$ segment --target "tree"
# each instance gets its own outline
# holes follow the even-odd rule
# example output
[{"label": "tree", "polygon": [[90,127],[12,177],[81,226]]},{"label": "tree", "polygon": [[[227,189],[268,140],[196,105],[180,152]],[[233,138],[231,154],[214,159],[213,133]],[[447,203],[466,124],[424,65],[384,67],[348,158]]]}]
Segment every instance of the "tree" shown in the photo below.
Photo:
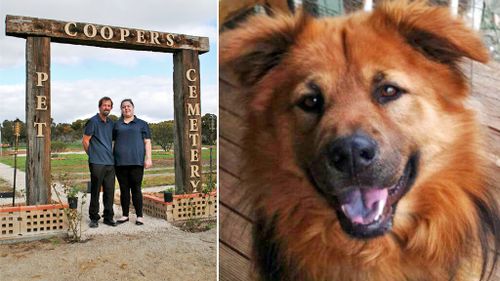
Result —
[{"label": "tree", "polygon": [[[80,119],[76,120],[71,123],[71,127],[73,130],[73,139],[76,140],[83,138],[84,130],[86,124],[90,118],[85,118],[87,119]],[[108,117],[113,121],[115,122],[117,121],[119,117],[115,116],[117,115],[110,114]]]},{"label": "tree", "polygon": [[57,124],[53,124],[52,126],[51,139],[54,141],[58,140],[56,141],[70,142],[76,139],[75,138],[74,130],[70,124],[66,123],[59,123]]},{"label": "tree", "polygon": [[161,146],[164,151],[168,151],[172,148],[174,140],[174,123],[172,119],[167,121],[161,121],[163,122],[149,124],[150,126],[152,137],[152,141],[156,144]]},{"label": "tree", "polygon": [[[2,141],[3,143],[7,143],[12,146],[13,145],[14,145],[15,138],[14,133],[14,125],[15,121],[5,120],[2,123],[1,134],[2,132]],[[26,127],[24,122],[20,121],[20,133],[19,142],[25,142],[26,140]]]},{"label": "tree", "polygon": [[119,118],[119,117],[113,114],[111,114],[107,117],[109,118],[114,122],[116,122]]},{"label": "tree", "polygon": [[68,146],[66,142],[60,141],[52,141],[51,144],[51,151],[56,153],[66,151]]},{"label": "tree", "polygon": [[202,125],[202,144],[213,145],[214,145],[216,141],[217,131],[217,116],[214,114],[208,113],[204,115],[203,115],[201,119]]},{"label": "tree", "polygon": [[74,139],[80,139],[84,136],[83,135],[85,125],[88,120],[89,119],[80,119],[73,121],[71,124],[71,128],[73,129],[73,133]]},{"label": "tree", "polygon": [[14,143],[14,135],[13,122],[8,120],[4,120],[2,123],[1,134],[2,132],[2,142],[11,145]]}]

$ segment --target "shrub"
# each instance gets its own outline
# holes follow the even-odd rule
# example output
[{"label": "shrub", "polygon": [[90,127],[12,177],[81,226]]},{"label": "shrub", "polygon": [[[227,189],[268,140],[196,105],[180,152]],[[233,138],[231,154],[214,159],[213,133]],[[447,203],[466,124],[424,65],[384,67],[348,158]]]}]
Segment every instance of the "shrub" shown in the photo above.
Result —
[{"label": "shrub", "polygon": [[55,141],[51,142],[51,151],[54,152],[62,152],[66,150],[67,150],[68,144],[64,142],[60,141]]}]

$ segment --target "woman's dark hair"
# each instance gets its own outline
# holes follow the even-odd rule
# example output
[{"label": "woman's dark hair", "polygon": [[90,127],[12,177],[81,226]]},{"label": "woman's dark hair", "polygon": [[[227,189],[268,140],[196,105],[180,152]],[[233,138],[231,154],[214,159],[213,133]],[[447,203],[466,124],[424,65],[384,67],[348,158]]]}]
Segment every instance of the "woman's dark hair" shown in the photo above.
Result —
[{"label": "woman's dark hair", "polygon": [[133,107],[135,107],[133,101],[130,99],[125,99],[121,101],[120,108],[121,108],[124,102],[128,102],[132,104]]},{"label": "woman's dark hair", "polygon": [[[124,102],[128,102],[132,104],[133,107],[135,107],[133,101],[130,99],[125,99],[121,101],[120,105],[120,109],[121,109]],[[124,117],[122,112],[121,116],[122,118]]]}]

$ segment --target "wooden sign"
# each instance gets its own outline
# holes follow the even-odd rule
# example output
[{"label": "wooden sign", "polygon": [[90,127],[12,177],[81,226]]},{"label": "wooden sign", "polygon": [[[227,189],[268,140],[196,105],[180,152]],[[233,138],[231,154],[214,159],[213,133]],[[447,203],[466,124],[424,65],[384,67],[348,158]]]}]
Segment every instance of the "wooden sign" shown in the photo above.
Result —
[{"label": "wooden sign", "polygon": [[58,21],[49,19],[43,19],[28,17],[7,15],[6,20],[6,34],[12,36],[26,38],[29,36],[41,36],[50,37],[52,42],[104,47],[135,50],[143,50],[163,52],[175,52],[179,50],[195,50],[201,53],[209,52],[209,41],[207,37],[202,37],[137,29],[87,23]]},{"label": "wooden sign", "polygon": [[199,63],[198,55],[209,50],[208,38],[187,35],[87,23],[60,21],[8,15],[6,19],[6,35],[26,38],[26,63],[27,75],[26,88],[27,148],[26,183],[28,205],[45,204],[50,202],[51,189],[50,156],[51,101],[50,90],[50,43],[54,42],[102,47],[163,52],[170,52],[174,54],[174,116],[176,127],[176,136],[174,144],[175,156],[175,182],[177,194],[202,190],[201,131],[201,113]]}]

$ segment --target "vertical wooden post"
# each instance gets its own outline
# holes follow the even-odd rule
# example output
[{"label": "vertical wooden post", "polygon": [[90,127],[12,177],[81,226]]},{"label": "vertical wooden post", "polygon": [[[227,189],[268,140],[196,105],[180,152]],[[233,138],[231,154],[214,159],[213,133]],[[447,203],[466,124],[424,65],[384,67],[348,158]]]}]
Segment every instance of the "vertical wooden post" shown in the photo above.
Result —
[{"label": "vertical wooden post", "polygon": [[202,175],[201,134],[201,116],[199,63],[198,52],[190,50],[182,50],[174,53],[174,108],[175,130],[174,148],[175,156],[175,179],[176,193],[189,193],[202,190],[201,173]]},{"label": "vertical wooden post", "polygon": [[51,134],[50,129],[51,125],[50,92],[50,37],[27,37],[26,44],[26,116],[27,138],[26,179],[27,205],[45,204],[50,202],[51,192],[50,142]]}]

